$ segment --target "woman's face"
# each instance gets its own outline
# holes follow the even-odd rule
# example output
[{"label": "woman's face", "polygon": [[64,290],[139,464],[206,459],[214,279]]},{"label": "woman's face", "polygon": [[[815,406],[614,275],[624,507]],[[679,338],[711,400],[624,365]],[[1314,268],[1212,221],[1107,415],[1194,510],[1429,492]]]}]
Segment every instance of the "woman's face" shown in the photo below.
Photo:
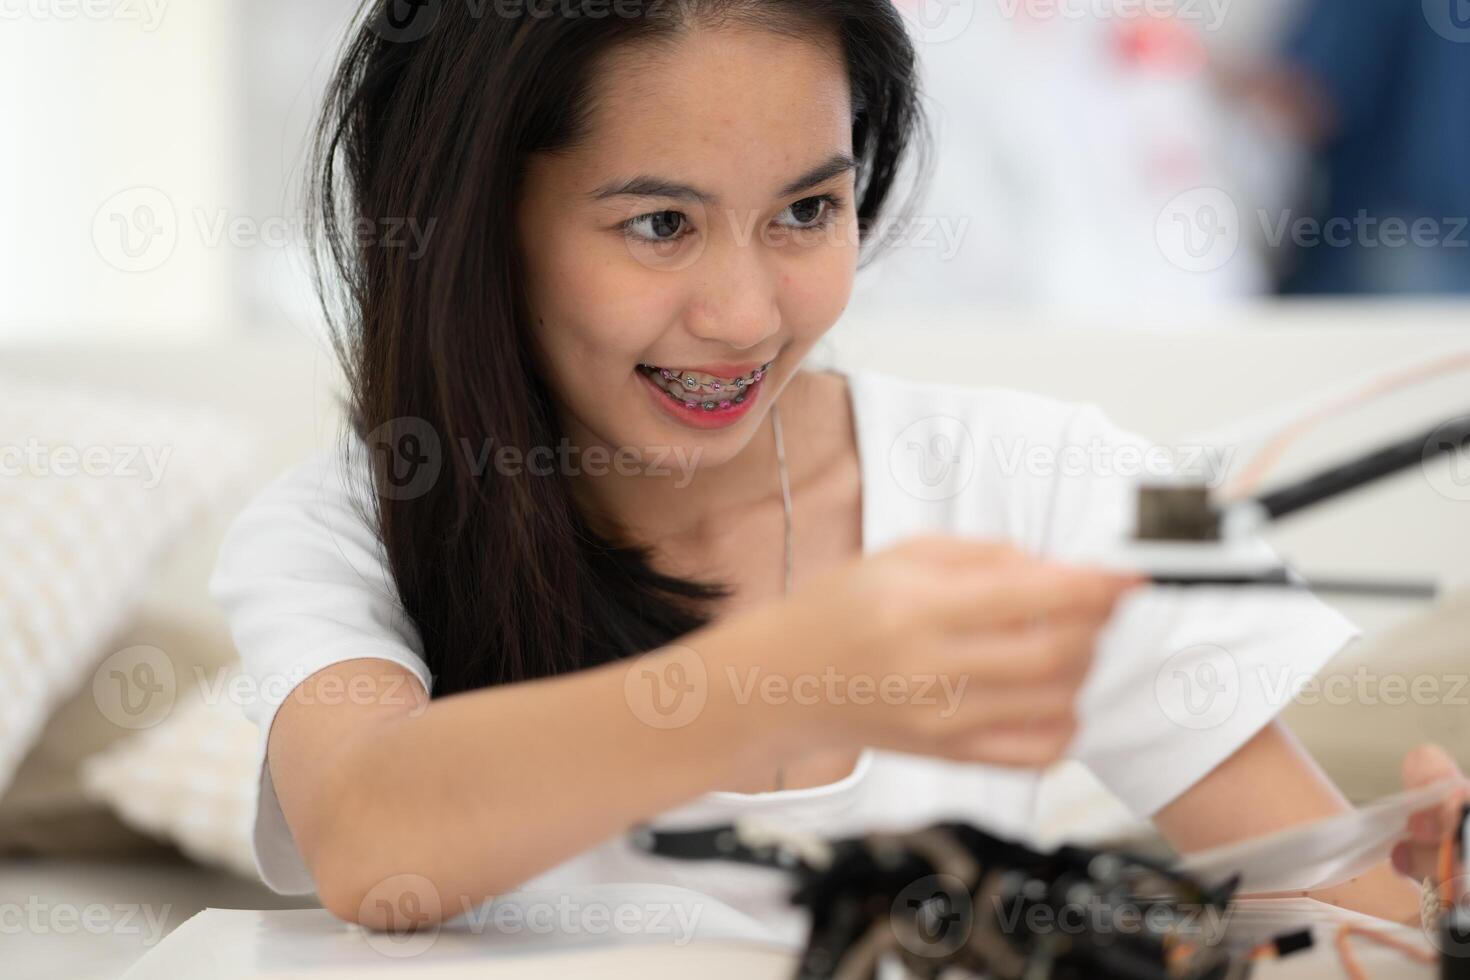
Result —
[{"label": "woman's face", "polygon": [[849,300],[858,258],[849,84],[836,41],[798,40],[752,28],[694,29],[669,46],[632,45],[616,51],[603,63],[587,138],[570,151],[539,155],[530,162],[517,230],[529,273],[529,295],[543,361],[572,443],[649,451],[680,447],[704,469],[730,461],[746,446],[807,352],[836,321]]}]

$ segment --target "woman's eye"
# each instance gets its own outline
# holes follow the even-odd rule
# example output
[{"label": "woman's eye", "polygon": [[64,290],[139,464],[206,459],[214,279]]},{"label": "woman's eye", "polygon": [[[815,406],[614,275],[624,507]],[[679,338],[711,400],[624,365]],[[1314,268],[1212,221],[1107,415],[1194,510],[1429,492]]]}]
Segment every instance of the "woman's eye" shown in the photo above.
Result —
[{"label": "woman's eye", "polygon": [[682,213],[674,211],[662,211],[639,216],[624,223],[625,230],[635,237],[659,243],[676,241],[687,229],[687,219]]},{"label": "woman's eye", "polygon": [[832,203],[830,199],[825,197],[812,197],[797,202],[786,209],[778,220],[781,224],[798,229],[815,227],[826,217]]}]

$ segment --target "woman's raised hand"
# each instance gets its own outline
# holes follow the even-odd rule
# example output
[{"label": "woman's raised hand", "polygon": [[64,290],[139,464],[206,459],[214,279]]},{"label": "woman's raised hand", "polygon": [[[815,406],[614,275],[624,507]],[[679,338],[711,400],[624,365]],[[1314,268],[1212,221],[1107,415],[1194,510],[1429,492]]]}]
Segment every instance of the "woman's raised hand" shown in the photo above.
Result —
[{"label": "woman's raised hand", "polygon": [[1021,767],[1043,767],[1061,757],[1075,732],[1077,693],[1092,663],[1097,638],[1124,593],[1146,581],[1138,575],[1065,566],[1031,557],[1009,544],[927,535],[855,560],[800,588],[779,610],[765,670],[808,677],[809,697],[787,701],[789,719],[810,743],[872,746],[951,759]]}]

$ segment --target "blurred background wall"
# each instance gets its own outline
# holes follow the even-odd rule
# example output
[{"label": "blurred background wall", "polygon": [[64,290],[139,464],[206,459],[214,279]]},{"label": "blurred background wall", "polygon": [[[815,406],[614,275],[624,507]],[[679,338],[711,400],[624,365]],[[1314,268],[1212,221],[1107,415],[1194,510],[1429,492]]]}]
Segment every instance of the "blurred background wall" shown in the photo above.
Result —
[{"label": "blurred background wall", "polygon": [[[1351,245],[1293,245],[1336,216],[1322,183],[1350,171],[1361,183],[1363,162],[1331,160],[1340,143],[1384,143],[1406,155],[1435,153],[1411,140],[1456,104],[1461,135],[1439,147],[1448,162],[1462,146],[1470,32],[1454,16],[1454,1],[1342,0],[897,0],[919,41],[937,147],[931,181],[912,221],[892,233],[897,246],[860,279],[857,307],[984,305],[1084,320],[1101,312],[1189,317],[1202,307],[1251,301],[1299,286],[1302,253],[1335,261],[1314,283],[1341,292],[1376,291],[1373,274],[1408,293],[1466,291],[1469,248],[1363,247],[1363,226],[1350,230]],[[0,0],[0,123],[9,135],[0,164],[10,234],[0,246],[0,337],[19,338],[205,336],[314,329],[317,318],[302,259],[298,186],[303,145],[325,77],[356,4],[348,0],[192,0]],[[1417,206],[1437,237],[1469,243],[1437,184]],[[1466,185],[1462,158],[1458,180],[1423,167],[1384,180]],[[1343,273],[1348,251],[1393,260],[1394,274],[1380,261]],[[1431,56],[1445,63],[1416,78],[1404,67]]]}]

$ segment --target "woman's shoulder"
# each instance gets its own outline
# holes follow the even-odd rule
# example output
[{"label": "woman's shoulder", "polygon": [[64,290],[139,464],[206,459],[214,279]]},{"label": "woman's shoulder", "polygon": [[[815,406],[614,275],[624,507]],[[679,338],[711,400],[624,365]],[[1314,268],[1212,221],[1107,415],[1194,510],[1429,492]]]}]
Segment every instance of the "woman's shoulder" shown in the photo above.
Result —
[{"label": "woman's shoulder", "polygon": [[1081,447],[1097,444],[1115,446],[1148,444],[1145,438],[1120,427],[1094,402],[1069,400],[998,385],[929,381],[871,371],[856,371],[848,375],[857,436],[866,457],[889,456],[893,465],[901,465],[902,457],[966,455],[983,476],[1049,475],[1064,456],[1075,455]]},{"label": "woman's shoulder", "polygon": [[371,472],[363,442],[353,438],[335,445],[321,448],[283,470],[264,485],[241,511],[241,518],[286,517],[294,515],[345,528],[370,527],[370,521],[364,520],[373,500]]},{"label": "woman's shoulder", "polygon": [[925,380],[868,369],[846,373],[859,426],[901,431],[917,423],[955,420],[971,431],[1033,433],[1059,435],[1085,417],[1106,418],[1094,403],[1059,398],[992,383]]},{"label": "woman's shoulder", "polygon": [[213,577],[216,590],[228,591],[231,584],[272,576],[303,581],[323,579],[367,583],[379,594],[392,591],[376,527],[370,468],[361,442],[354,441],[319,450],[281,473],[265,485],[235,517],[222,541]]},{"label": "woman's shoulder", "polygon": [[894,526],[1007,538],[1040,549],[1055,541],[1058,529],[1080,521],[1096,528],[1111,527],[1120,521],[1128,489],[1098,462],[1098,448],[1144,443],[1142,439],[1117,427],[1094,403],[1071,401],[1002,386],[916,380],[875,371],[859,371],[848,375],[866,488]]},{"label": "woman's shoulder", "polygon": [[[227,618],[240,658],[247,672],[259,678],[287,678],[294,684],[312,672],[341,660],[374,657],[404,664],[429,684],[420,636],[401,604],[372,516],[371,474],[359,444],[323,449],[274,478],[237,516],[223,538],[209,583],[210,593]],[[268,720],[278,699],[246,710],[257,723]]]}]

